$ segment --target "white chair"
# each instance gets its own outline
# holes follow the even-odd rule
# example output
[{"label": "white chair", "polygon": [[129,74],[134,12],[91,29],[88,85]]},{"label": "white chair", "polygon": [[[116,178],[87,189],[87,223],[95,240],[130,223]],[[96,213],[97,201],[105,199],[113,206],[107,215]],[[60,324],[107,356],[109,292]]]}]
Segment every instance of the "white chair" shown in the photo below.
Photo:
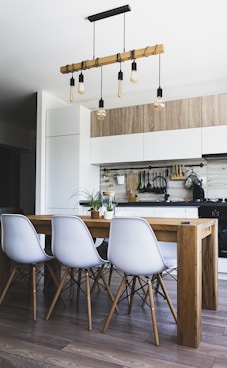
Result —
[{"label": "white chair", "polygon": [[1,241],[2,249],[11,260],[15,262],[7,282],[0,296],[0,305],[2,304],[11,283],[15,275],[21,264],[32,266],[32,277],[33,299],[33,318],[36,322],[36,288],[37,284],[36,275],[36,265],[40,263],[46,262],[48,270],[56,286],[58,286],[57,280],[49,262],[55,258],[46,254],[40,242],[39,237],[34,227],[26,216],[19,214],[1,214]]},{"label": "white chair", "polygon": [[[177,242],[169,242],[159,241],[159,246],[162,253],[162,255],[166,261],[168,263],[172,264],[172,267],[164,272],[162,276],[168,275],[172,277],[173,279],[177,280]],[[166,211],[163,217],[168,218],[180,218],[179,213],[173,211],[168,209],[166,209]]]},{"label": "white chair", "polygon": [[67,267],[64,273],[60,283],[46,316],[46,320],[48,320],[51,314],[68,275],[70,275],[72,269],[78,269],[85,272],[86,291],[87,303],[88,325],[88,330],[92,330],[91,300],[90,277],[94,278],[94,272],[91,268],[98,267],[98,273],[95,277],[95,284],[97,284],[97,280],[101,278],[112,302],[114,299],[104,275],[103,267],[108,264],[108,260],[104,260],[99,256],[92,237],[85,223],[79,217],[75,216],[55,215],[52,219],[52,251],[57,260]]},{"label": "white chair", "polygon": [[162,257],[156,237],[151,227],[145,219],[136,217],[128,217],[116,218],[111,219],[110,233],[108,251],[108,259],[114,266],[118,270],[124,273],[113,304],[110,311],[103,328],[103,332],[106,332],[114,311],[121,296],[124,287],[128,285],[128,277],[131,276],[135,281],[135,277],[141,279],[144,275],[146,283],[149,297],[154,332],[155,344],[159,346],[159,341],[154,304],[152,285],[154,278],[157,278],[162,289],[171,311],[176,322],[177,317],[161,276],[162,272],[171,267],[171,264],[167,264]]}]

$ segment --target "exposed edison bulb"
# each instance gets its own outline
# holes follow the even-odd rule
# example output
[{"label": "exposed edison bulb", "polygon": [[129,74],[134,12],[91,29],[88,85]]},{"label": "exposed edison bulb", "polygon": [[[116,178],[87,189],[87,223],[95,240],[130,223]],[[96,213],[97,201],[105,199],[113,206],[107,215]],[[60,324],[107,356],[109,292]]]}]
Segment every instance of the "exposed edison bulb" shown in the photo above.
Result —
[{"label": "exposed edison bulb", "polygon": [[102,98],[99,101],[99,107],[97,111],[96,110],[96,115],[97,119],[101,121],[105,119],[106,117],[106,110],[104,108],[104,102]]},{"label": "exposed edison bulb", "polygon": [[80,94],[84,94],[85,90],[84,83],[84,77],[82,71],[79,76],[79,79],[77,92]]},{"label": "exposed edison bulb", "polygon": [[165,103],[162,96],[162,89],[160,86],[157,90],[157,97],[153,104],[153,108],[158,111],[160,111],[164,109],[165,107]]},{"label": "exposed edison bulb", "polygon": [[123,76],[123,72],[120,70],[118,73],[118,97],[122,97],[122,86]]},{"label": "exposed edison bulb", "polygon": [[135,59],[132,63],[131,68],[131,72],[130,79],[131,83],[137,83],[138,81],[137,69],[137,65],[135,61]]},{"label": "exposed edison bulb", "polygon": [[70,80],[70,102],[73,102],[74,98],[74,94],[75,80],[73,77],[73,75]]}]

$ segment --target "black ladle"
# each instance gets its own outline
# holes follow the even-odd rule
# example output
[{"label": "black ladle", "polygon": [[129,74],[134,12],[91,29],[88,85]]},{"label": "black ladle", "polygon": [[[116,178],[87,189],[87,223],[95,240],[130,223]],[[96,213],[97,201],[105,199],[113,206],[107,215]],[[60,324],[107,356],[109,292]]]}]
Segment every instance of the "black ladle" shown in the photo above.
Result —
[{"label": "black ladle", "polygon": [[151,187],[151,185],[149,177],[149,171],[148,173],[148,178],[147,189],[150,189]]}]

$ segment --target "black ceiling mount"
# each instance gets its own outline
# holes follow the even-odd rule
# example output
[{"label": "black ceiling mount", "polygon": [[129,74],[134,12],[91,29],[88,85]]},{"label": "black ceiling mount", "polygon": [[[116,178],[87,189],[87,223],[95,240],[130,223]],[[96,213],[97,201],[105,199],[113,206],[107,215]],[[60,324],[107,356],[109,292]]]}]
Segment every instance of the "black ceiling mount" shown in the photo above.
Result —
[{"label": "black ceiling mount", "polygon": [[93,15],[87,17],[87,19],[91,22],[95,22],[95,21],[103,19],[120,14],[130,11],[131,11],[131,9],[129,5],[125,5],[123,6],[106,11]]}]

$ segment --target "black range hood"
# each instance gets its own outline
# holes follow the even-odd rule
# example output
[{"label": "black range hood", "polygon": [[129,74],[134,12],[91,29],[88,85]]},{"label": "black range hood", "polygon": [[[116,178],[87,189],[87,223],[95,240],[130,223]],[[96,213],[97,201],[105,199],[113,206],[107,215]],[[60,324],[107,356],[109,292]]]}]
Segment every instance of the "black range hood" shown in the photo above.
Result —
[{"label": "black range hood", "polygon": [[219,153],[215,154],[206,154],[202,155],[202,158],[206,160],[220,160],[227,159],[227,153]]}]

